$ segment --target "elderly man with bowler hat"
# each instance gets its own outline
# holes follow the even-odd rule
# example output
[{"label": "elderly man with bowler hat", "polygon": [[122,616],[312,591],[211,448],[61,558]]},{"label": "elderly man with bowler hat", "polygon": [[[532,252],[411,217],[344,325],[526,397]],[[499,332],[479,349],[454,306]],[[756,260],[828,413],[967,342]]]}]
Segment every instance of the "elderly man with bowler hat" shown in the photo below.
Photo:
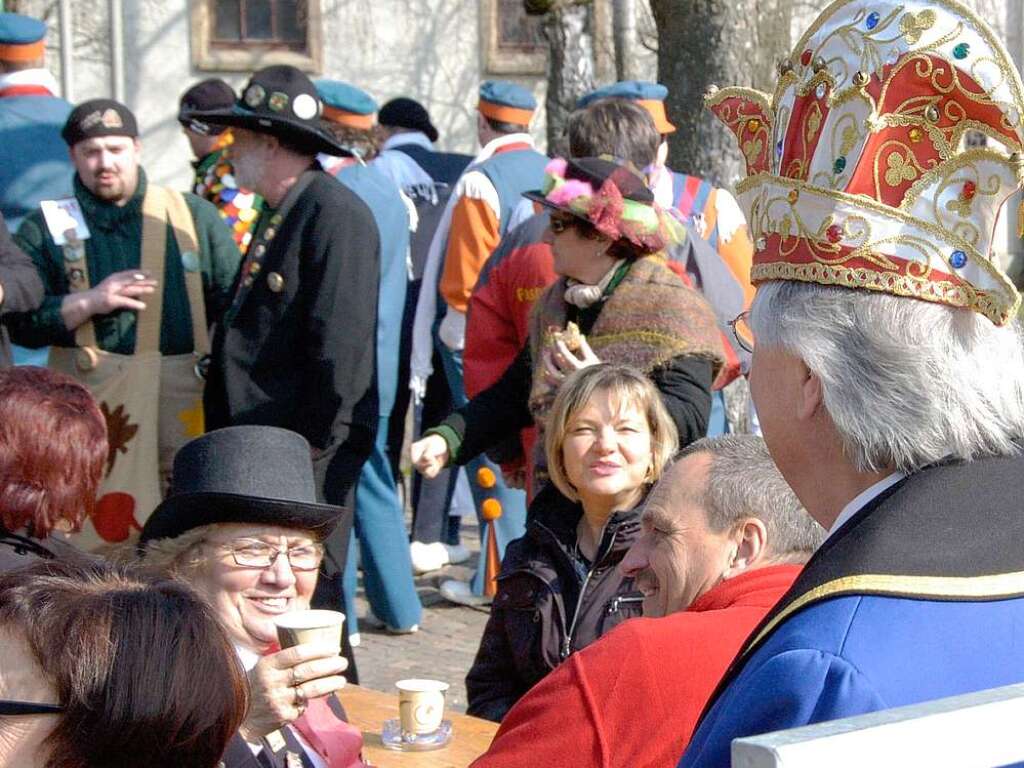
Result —
[{"label": "elderly man with bowler hat", "polygon": [[[739,186],[758,244],[751,277],[758,286],[752,312],[754,347],[750,383],[768,449],[807,511],[830,532],[793,586],[749,638],[719,686],[680,764],[687,766],[727,766],[732,739],[1024,682],[1019,630],[1024,620],[1024,522],[1020,502],[1024,489],[1024,350],[1016,316],[1021,297],[991,256],[993,226],[1002,204],[1024,180],[1024,86],[1012,60],[986,23],[952,0],[867,3],[842,1],[831,4],[804,34],[783,66],[774,99],[744,88],[725,88],[708,96],[709,105],[745,145],[748,176]],[[986,132],[986,148],[969,148],[963,138],[968,126]],[[811,118],[822,104],[832,107],[821,122]]]},{"label": "elderly man with bowler hat", "polygon": [[216,205],[222,217],[228,224],[243,257],[251,241],[255,224],[262,206],[262,200],[257,194],[239,187],[234,177],[234,168],[226,156],[227,148],[233,139],[233,134],[228,127],[211,125],[196,117],[195,113],[207,110],[232,107],[237,98],[233,88],[221,78],[209,78],[194,85],[184,92],[179,102],[178,120],[194,156],[193,164],[194,174],[192,192]]},{"label": "elderly man with bowler hat", "polygon": [[111,99],[94,99],[75,106],[61,131],[75,168],[72,197],[46,200],[22,222],[15,240],[32,259],[47,293],[38,310],[10,318],[13,339],[27,347],[51,346],[50,364],[88,385],[107,415],[111,449],[98,510],[82,532],[84,546],[121,541],[138,528],[160,500],[175,451],[188,439],[202,433],[202,374],[208,349],[208,327],[220,319],[240,258],[229,231],[210,202],[151,183],[140,164],[141,144],[135,116],[125,105]]},{"label": "elderly man with bowler hat", "polygon": [[[316,159],[319,152],[342,157],[351,154],[320,126],[324,107],[313,83],[297,69],[280,64],[255,72],[234,107],[196,114],[207,124],[232,126],[235,138],[229,152],[239,184],[260,193],[266,204],[238,278],[233,299],[214,336],[210,379],[205,400],[210,427],[257,424],[285,427],[303,435],[312,446],[319,493],[328,504],[349,505],[362,467],[373,449],[378,419],[375,345],[380,274],[378,233],[371,211],[359,197],[322,169]],[[319,580],[324,600],[337,605],[347,553],[352,520],[349,508],[328,540],[325,578]]]}]

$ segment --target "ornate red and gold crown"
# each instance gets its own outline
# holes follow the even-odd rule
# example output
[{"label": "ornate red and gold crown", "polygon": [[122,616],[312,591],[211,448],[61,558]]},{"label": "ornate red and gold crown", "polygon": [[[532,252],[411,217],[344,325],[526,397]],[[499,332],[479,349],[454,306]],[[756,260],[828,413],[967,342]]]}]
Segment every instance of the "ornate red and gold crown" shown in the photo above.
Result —
[{"label": "ornate red and gold crown", "polygon": [[[990,248],[999,209],[1024,180],[1024,86],[1008,54],[987,25],[955,0],[836,0],[818,17],[780,68],[780,79],[773,95],[737,86],[714,91],[705,98],[709,107],[736,135],[747,164],[747,176],[736,187],[757,245],[751,281],[795,280],[879,291],[973,309],[1002,326],[1014,315],[1021,298],[1011,282],[990,260]],[[985,146],[970,148],[966,137],[975,132],[985,135]]]}]

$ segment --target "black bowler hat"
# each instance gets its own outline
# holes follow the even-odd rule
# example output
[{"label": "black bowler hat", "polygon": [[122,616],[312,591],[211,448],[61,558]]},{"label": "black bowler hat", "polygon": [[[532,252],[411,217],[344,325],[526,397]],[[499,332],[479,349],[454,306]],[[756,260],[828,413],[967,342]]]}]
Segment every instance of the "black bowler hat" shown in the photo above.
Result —
[{"label": "black bowler hat", "polygon": [[321,152],[336,156],[351,156],[351,152],[339,144],[333,137],[320,127],[320,120],[323,109],[322,102],[312,81],[298,69],[287,65],[275,65],[257,71],[243,90],[241,96],[233,106],[219,109],[196,111],[190,115],[207,124],[238,127],[275,136],[314,154]]},{"label": "black bowler hat", "polygon": [[202,135],[217,135],[226,130],[227,126],[213,126],[195,116],[195,113],[220,109],[227,109],[233,106],[237,98],[235,91],[227,82],[219,78],[209,78],[190,87],[182,96],[179,103],[178,121],[185,128]]},{"label": "black bowler hat", "polygon": [[420,131],[426,135],[431,142],[436,142],[438,138],[438,132],[431,121],[428,112],[419,102],[407,97],[399,97],[391,100],[381,107],[378,113],[378,125],[402,128]]},{"label": "black bowler hat", "polygon": [[194,528],[217,523],[244,523],[279,526],[313,532],[319,538],[326,537],[346,508],[317,502],[310,446],[301,435],[285,429],[266,426],[238,426],[215,430],[191,441],[180,449],[174,459],[171,492],[144,524],[139,541],[140,550],[150,540],[174,538]]}]

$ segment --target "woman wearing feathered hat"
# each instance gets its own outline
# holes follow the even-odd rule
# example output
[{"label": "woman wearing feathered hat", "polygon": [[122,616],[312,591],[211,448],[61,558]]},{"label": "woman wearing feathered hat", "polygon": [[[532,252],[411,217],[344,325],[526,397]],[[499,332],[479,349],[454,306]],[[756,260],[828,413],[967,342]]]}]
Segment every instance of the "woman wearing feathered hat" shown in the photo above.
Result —
[{"label": "woman wearing feathered hat", "polygon": [[[685,445],[705,433],[710,402],[710,389],[724,358],[714,315],[708,304],[669,268],[662,253],[667,244],[685,237],[685,229],[656,203],[641,174],[632,165],[607,157],[552,160],[547,168],[545,188],[525,194],[552,211],[547,240],[552,248],[558,280],[539,298],[531,320],[529,343],[497,382],[412,446],[414,465],[430,478],[448,463],[462,464],[505,437],[536,421],[540,430],[536,444],[542,447],[545,417],[562,381],[570,372],[601,362],[626,363],[639,369],[654,381]],[[547,486],[543,456],[538,448],[533,488]]]}]

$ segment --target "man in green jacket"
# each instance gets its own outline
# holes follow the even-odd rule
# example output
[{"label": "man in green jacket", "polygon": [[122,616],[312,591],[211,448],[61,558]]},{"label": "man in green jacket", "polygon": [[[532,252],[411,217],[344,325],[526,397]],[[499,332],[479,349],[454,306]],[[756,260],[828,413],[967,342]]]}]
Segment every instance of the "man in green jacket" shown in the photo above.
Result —
[{"label": "man in green jacket", "polygon": [[46,291],[38,310],[12,316],[9,324],[16,343],[30,347],[51,346],[49,365],[74,377],[90,388],[106,418],[111,448],[95,514],[88,520],[75,544],[89,549],[126,541],[140,528],[167,490],[174,453],[183,443],[204,432],[203,394],[210,325],[218,321],[230,299],[241,256],[229,229],[212,203],[149,183],[139,163],[141,149],[135,117],[124,105],[106,98],[85,102],[72,111],[62,132],[74,164],[73,197],[45,201],[21,223],[16,241],[32,260]]},{"label": "man in green jacket", "polygon": [[160,350],[165,356],[193,352],[193,336],[184,272],[199,269],[202,274],[207,323],[216,323],[228,299],[241,257],[229,230],[213,205],[191,194],[183,195],[195,226],[199,250],[182,254],[168,226],[164,274],[156,275],[141,273],[142,205],[149,184],[140,163],[141,149],[135,117],[122,103],[98,98],[75,107],[62,131],[75,167],[74,196],[83,221],[78,223],[83,248],[91,289],[72,292],[66,263],[68,247],[59,224],[49,223],[62,213],[47,215],[50,201],[24,219],[15,241],[31,256],[44,283],[46,296],[40,309],[14,319],[13,335],[23,346],[75,346],[74,329],[92,319],[98,345],[104,351],[130,355],[135,351],[137,314],[145,308],[145,299],[159,287],[163,294]]}]

